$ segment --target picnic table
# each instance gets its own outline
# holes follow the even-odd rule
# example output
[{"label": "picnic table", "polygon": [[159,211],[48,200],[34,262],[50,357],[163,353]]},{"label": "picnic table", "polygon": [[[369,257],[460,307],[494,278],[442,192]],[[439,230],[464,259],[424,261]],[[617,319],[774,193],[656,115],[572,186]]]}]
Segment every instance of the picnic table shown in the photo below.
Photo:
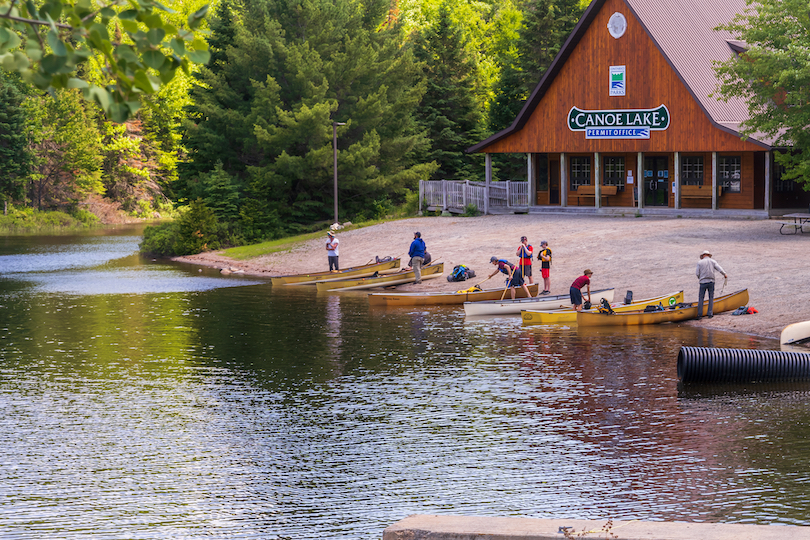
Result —
[{"label": "picnic table", "polygon": [[[790,214],[785,214],[782,218],[789,218],[793,221],[780,221],[780,234],[795,234],[799,232],[803,233],[806,232],[810,232],[810,213],[792,213]],[[808,231],[804,231],[804,227],[808,227]],[[792,228],[792,232],[784,232],[785,230],[790,231]]]}]

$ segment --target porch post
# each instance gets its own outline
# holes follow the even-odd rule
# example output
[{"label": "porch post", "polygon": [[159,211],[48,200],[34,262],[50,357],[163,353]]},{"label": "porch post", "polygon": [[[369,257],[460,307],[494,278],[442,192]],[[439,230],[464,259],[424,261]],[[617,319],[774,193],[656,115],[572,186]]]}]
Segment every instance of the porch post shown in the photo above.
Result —
[{"label": "porch post", "polygon": [[717,173],[717,151],[712,152],[712,169],[711,173],[712,183],[712,210],[717,210],[718,206],[718,196]]},{"label": "porch post", "polygon": [[566,157],[565,153],[560,153],[560,203],[561,207],[568,207],[567,193],[568,195],[568,176],[566,162]]},{"label": "porch post", "polygon": [[765,176],[764,207],[765,211],[770,214],[771,206],[771,191],[772,187],[771,168],[771,152],[767,151],[765,153],[765,170],[764,172]]},{"label": "porch post", "polygon": [[484,215],[488,215],[489,199],[489,192],[492,179],[492,167],[491,154],[486,152],[485,157],[485,180],[484,207],[483,211]]},{"label": "porch post", "polygon": [[601,186],[600,177],[601,179],[600,157],[598,152],[594,152],[594,175],[595,197],[595,201],[594,205],[597,209],[601,208]]},{"label": "porch post", "polygon": [[680,168],[680,153],[676,151],[674,154],[674,176],[673,180],[674,184],[674,191],[675,203],[674,207],[677,209],[681,209]]},{"label": "porch post", "polygon": [[535,165],[536,161],[536,154],[528,153],[527,165],[528,181],[528,198],[527,205],[532,206],[536,205],[536,185],[537,181],[536,176],[536,169]]},{"label": "porch post", "polygon": [[638,186],[637,184],[638,200],[637,205],[639,210],[643,209],[644,192],[645,180],[643,174],[643,153],[638,151],[637,160],[637,164],[638,174],[637,178]]}]

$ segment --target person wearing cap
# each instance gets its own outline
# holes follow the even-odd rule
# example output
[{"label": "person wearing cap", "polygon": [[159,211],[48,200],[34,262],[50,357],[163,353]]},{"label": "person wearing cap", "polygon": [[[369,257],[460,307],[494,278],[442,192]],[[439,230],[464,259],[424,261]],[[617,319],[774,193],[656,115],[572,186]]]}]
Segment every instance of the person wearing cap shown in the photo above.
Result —
[{"label": "person wearing cap", "polygon": [[707,318],[713,318],[713,305],[715,286],[715,270],[723,275],[727,280],[727,275],[720,265],[712,258],[712,254],[708,250],[704,250],[696,267],[696,276],[699,281],[699,292],[698,313],[697,320],[701,320],[703,313],[704,294],[708,291],[708,297]]},{"label": "person wearing cap", "polygon": [[519,257],[518,270],[523,278],[528,278],[529,284],[533,284],[532,267],[533,247],[529,245],[526,236],[522,236],[520,240],[520,244],[517,249],[516,255]]},{"label": "person wearing cap", "polygon": [[339,251],[338,247],[339,245],[339,240],[337,239],[332,231],[328,231],[327,234],[328,239],[326,244],[326,248],[328,256],[329,267],[329,271],[339,271],[339,265],[338,261]]},{"label": "person wearing cap", "polygon": [[550,271],[552,252],[548,245],[547,241],[543,240],[540,245],[541,249],[538,255],[538,259],[541,260],[541,273],[544,285],[544,289],[537,296],[550,294]]},{"label": "person wearing cap", "polygon": [[583,286],[587,286],[588,302],[589,304],[591,301],[590,286],[590,277],[594,274],[589,268],[583,271],[583,275],[578,277],[572,284],[570,287],[570,300],[576,311],[581,311],[583,306],[583,298],[581,290]]},{"label": "person wearing cap", "polygon": [[488,279],[501,272],[507,276],[506,281],[506,286],[510,288],[511,294],[511,299],[514,300],[516,295],[515,288],[518,287],[522,287],[526,295],[526,298],[531,298],[530,292],[524,281],[522,276],[516,266],[503,259],[499,259],[493,256],[490,260],[491,264],[495,265],[496,269],[489,275]]},{"label": "person wearing cap", "polygon": [[410,265],[413,270],[415,275],[415,279],[414,283],[418,284],[421,283],[421,269],[424,261],[426,250],[425,242],[422,240],[420,232],[414,232],[414,239],[411,244],[408,253],[411,258]]}]

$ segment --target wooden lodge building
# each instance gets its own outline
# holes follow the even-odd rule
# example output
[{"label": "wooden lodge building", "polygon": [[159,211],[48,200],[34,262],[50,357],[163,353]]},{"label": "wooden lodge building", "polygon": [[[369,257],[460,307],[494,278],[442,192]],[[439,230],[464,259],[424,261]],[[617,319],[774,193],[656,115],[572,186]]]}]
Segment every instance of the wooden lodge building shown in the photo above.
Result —
[{"label": "wooden lodge building", "polygon": [[739,124],[747,118],[747,104],[738,98],[723,102],[711,96],[718,85],[712,62],[723,61],[745,50],[745,44],[713,29],[746,9],[745,0],[593,0],[563,47],[511,126],[467,150],[486,154],[487,187],[492,180],[491,153],[522,153],[527,155],[529,212],[562,211],[607,213],[621,211],[649,214],[739,215],[762,218],[798,209],[807,212],[810,194],[792,181],[782,181],[772,156],[775,149],[766,138],[741,139]]}]

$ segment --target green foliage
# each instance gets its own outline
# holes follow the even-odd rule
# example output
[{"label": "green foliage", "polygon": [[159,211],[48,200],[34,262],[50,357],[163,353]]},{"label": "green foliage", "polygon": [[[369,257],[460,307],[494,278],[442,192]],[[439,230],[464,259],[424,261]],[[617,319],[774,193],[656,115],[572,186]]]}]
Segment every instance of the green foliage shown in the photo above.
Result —
[{"label": "green foliage", "polygon": [[172,222],[146,227],[143,234],[143,239],[140,245],[140,252],[161,256],[171,256],[176,254],[175,246],[179,236],[179,224],[174,221]]},{"label": "green foliage", "polygon": [[28,148],[27,125],[27,116],[22,106],[22,96],[15,86],[0,73],[0,200],[8,201],[20,199],[24,192],[24,178],[28,174],[31,163],[31,155]]},{"label": "green foliage", "polygon": [[218,221],[213,211],[207,207],[202,199],[197,199],[191,203],[176,221],[147,227],[144,231],[144,239],[140,246],[142,252],[163,256],[177,256],[195,254],[205,251],[218,249],[229,241],[228,232]]},{"label": "green foliage", "polygon": [[101,173],[101,137],[95,123],[95,115],[75,90],[58,90],[53,96],[39,95],[29,97],[24,104],[30,123],[31,149],[34,159],[29,180],[29,197],[39,209],[56,207],[65,204],[73,204],[89,194],[102,192]]},{"label": "green foliage", "polygon": [[425,88],[422,73],[398,26],[383,27],[389,4],[382,0],[369,2],[318,0],[302,3],[291,0],[247,0],[240,11],[226,3],[221,4],[212,23],[210,45],[215,61],[199,73],[200,84],[193,90],[195,105],[191,108],[186,141],[193,163],[183,167],[176,192],[191,200],[221,160],[222,170],[232,177],[229,189],[239,190],[239,216],[251,218],[241,229],[248,237],[274,229],[282,222],[286,231],[295,230],[297,225],[333,219],[332,122],[347,123],[337,129],[340,215],[349,218],[366,212],[372,203],[382,199],[401,200],[406,190],[431,174],[436,165],[420,163],[417,157],[428,142],[413,117]]},{"label": "green foliage", "polygon": [[[81,89],[85,98],[96,102],[109,117],[117,122],[123,122],[137,112],[142,96],[154,94],[173,79],[178,69],[188,72],[192,63],[206,63],[209,58],[206,43],[197,32],[207,12],[207,5],[189,15],[185,21],[172,21],[174,11],[154,0],[139,0],[135,2],[115,0],[99,8],[89,0],[45,0],[37,4],[12,0],[0,0],[0,66],[7,70],[20,73],[30,83],[43,90],[74,88]],[[100,85],[89,82],[78,73],[91,58],[95,61],[105,82]]]},{"label": "green foliage", "polygon": [[13,234],[39,232],[59,230],[68,230],[83,229],[95,223],[93,219],[79,211],[72,215],[59,211],[42,212],[32,208],[9,205],[7,216],[0,212],[0,234]]},{"label": "green foliage", "polygon": [[470,203],[466,205],[464,211],[463,216],[468,217],[475,217],[481,215],[481,213],[478,208],[474,203]]},{"label": "green foliage", "polygon": [[485,138],[482,110],[476,101],[474,84],[475,66],[468,54],[462,29],[451,17],[450,4],[446,1],[441,4],[436,21],[423,29],[417,40],[416,57],[425,64],[427,90],[417,114],[419,124],[427,132],[431,142],[430,149],[420,158],[425,162],[436,162],[439,168],[432,174],[431,179],[484,179],[483,154],[468,155],[463,150]]},{"label": "green foliage", "polygon": [[810,20],[807,2],[802,0],[759,0],[755,3],[749,0],[749,9],[721,28],[747,44],[748,51],[715,66],[720,82],[719,95],[720,99],[742,98],[748,105],[749,119],[743,123],[743,134],[748,136],[758,132],[773,137],[775,145],[792,148],[793,152],[775,154],[776,161],[787,168],[782,178],[804,183],[805,190],[810,190],[810,67]]}]

